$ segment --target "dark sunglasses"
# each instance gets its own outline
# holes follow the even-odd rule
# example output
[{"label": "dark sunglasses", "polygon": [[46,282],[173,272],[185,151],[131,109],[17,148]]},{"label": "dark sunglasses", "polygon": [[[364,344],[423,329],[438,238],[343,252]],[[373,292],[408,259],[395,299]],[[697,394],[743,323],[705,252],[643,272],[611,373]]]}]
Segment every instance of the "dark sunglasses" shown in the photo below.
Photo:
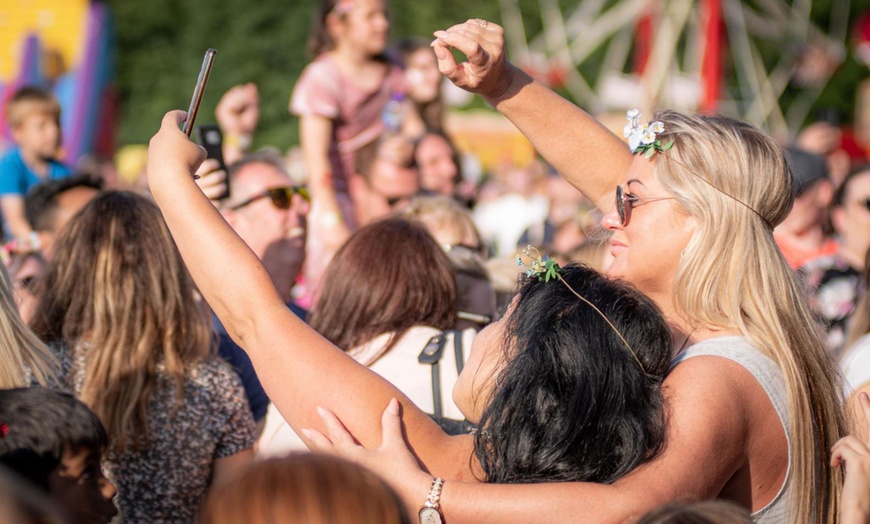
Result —
[{"label": "dark sunglasses", "polygon": [[244,201],[229,208],[232,210],[237,210],[246,206],[260,199],[268,197],[276,208],[283,210],[289,209],[291,204],[293,195],[297,194],[310,204],[311,199],[310,194],[305,186],[299,186],[295,186],[271,188]]},{"label": "dark sunglasses", "polygon": [[626,193],[621,186],[616,186],[616,206],[622,227],[626,225],[630,216],[632,209],[644,204],[657,201],[673,199],[675,197],[661,197],[642,199],[630,193]]}]

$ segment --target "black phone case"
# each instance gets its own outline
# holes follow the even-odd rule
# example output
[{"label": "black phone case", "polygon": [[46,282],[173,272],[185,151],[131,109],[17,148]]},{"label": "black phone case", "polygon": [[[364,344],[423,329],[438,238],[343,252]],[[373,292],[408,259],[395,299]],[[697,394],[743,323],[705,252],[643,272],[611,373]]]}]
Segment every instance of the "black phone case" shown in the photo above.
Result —
[{"label": "black phone case", "polygon": [[[222,169],[226,172],[226,166],[223,158],[222,147],[222,134],[220,128],[216,125],[210,124],[196,126],[195,131],[196,142],[205,148],[207,154],[207,158],[218,160]],[[227,177],[225,193],[216,198],[222,200],[229,198],[230,194],[230,187],[229,180]]]}]

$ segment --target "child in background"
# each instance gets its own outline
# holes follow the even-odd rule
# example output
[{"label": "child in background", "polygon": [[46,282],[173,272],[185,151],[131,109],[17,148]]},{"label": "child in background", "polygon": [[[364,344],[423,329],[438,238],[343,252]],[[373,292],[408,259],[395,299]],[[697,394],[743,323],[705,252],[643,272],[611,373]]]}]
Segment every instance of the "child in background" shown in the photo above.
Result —
[{"label": "child in background", "polygon": [[55,159],[61,142],[60,123],[60,105],[51,93],[38,87],[26,86],[18,90],[9,101],[6,112],[6,117],[11,129],[12,137],[17,146],[0,159],[0,204],[5,222],[6,233],[16,238],[25,238],[31,234],[32,230],[25,217],[23,198],[29,188],[43,180],[63,178],[71,174],[71,170]]},{"label": "child in background", "polygon": [[36,387],[0,390],[0,464],[47,493],[66,523],[72,524],[105,523],[110,521],[118,512],[112,500],[116,493],[115,487],[103,476],[100,464],[102,455],[108,444],[106,432],[96,415],[71,395],[50,389]]},{"label": "child in background", "polygon": [[444,134],[445,107],[442,95],[442,82],[443,78],[438,67],[437,60],[433,50],[430,45],[431,39],[415,37],[402,40],[395,46],[404,69],[407,88],[407,95],[421,119],[423,126],[418,133],[414,133],[415,138],[420,138],[426,132]]},{"label": "child in background", "polygon": [[323,0],[317,25],[314,29],[309,45],[316,58],[306,67],[294,88],[289,110],[300,117],[300,140],[308,173],[309,183],[314,201],[323,201],[320,195],[331,191],[337,201],[343,223],[353,230],[353,184],[355,155],[360,148],[379,139],[385,131],[399,131],[410,111],[410,105],[404,102],[404,77],[400,68],[388,60],[385,54],[390,24],[385,0]]},{"label": "child in background", "polygon": [[309,51],[316,57],[303,71],[294,89],[290,102],[290,111],[300,117],[300,141],[307,173],[307,183],[312,199],[308,219],[307,259],[320,262],[305,265],[304,276],[309,301],[317,295],[324,267],[357,226],[368,195],[367,186],[355,172],[356,156],[360,149],[380,139],[385,131],[398,132],[413,119],[413,109],[404,98],[404,76],[402,70],[385,55],[390,24],[385,0],[322,0],[309,43]]}]

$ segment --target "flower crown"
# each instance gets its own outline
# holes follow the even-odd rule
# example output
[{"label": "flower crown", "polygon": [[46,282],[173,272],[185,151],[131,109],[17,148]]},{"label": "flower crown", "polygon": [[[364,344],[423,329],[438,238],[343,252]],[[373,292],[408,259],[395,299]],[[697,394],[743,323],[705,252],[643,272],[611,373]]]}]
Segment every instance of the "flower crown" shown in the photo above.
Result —
[{"label": "flower crown", "polygon": [[662,153],[673,147],[674,141],[670,140],[667,144],[663,145],[657,135],[665,131],[664,123],[657,121],[652,122],[648,125],[642,125],[639,123],[641,115],[639,109],[630,109],[626,115],[628,122],[624,129],[624,137],[628,139],[629,146],[632,153],[636,154],[641,153],[647,158],[651,157],[656,151]]},{"label": "flower crown", "polygon": [[[551,259],[548,255],[542,256],[540,251],[528,244],[522,251],[522,256],[517,254],[516,259],[518,265],[527,268],[525,275],[531,277],[537,277],[539,282],[547,282],[558,279],[566,286],[568,290],[596,311],[614,331],[619,338],[628,349],[634,359],[638,364],[643,372],[646,373],[645,369],[632,347],[628,343],[620,332],[600,309],[587,299],[575,291],[562,277],[562,269],[555,260]],[[530,261],[527,265],[523,260],[523,255]]]},{"label": "flower crown", "polygon": [[28,236],[19,238],[14,238],[0,246],[0,260],[4,265],[8,266],[14,254],[23,254],[37,252],[41,249],[41,242],[37,232],[31,232]]}]

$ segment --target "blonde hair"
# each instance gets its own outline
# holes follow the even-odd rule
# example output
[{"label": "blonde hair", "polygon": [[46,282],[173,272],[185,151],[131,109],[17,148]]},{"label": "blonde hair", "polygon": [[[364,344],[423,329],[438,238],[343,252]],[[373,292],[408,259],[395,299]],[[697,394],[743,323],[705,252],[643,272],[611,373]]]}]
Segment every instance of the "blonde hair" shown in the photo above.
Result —
[{"label": "blonde hair", "polygon": [[11,128],[16,128],[23,124],[26,118],[31,115],[36,113],[49,115],[52,119],[59,123],[61,111],[60,104],[50,91],[34,86],[24,86],[14,93],[6,107],[6,117]]},{"label": "blonde hair", "polygon": [[5,268],[0,267],[0,389],[7,389],[31,386],[28,372],[43,386],[52,385],[56,378],[56,361],[48,348],[22,321],[13,297],[11,279]]},{"label": "blonde hair", "polygon": [[308,453],[294,453],[282,458],[274,458],[250,464],[228,480],[215,486],[210,492],[199,520],[204,524],[230,524],[240,522],[263,524],[277,522],[307,524],[404,524],[410,522],[397,495],[374,473],[338,457]]},{"label": "blonde hair", "polygon": [[50,343],[80,346],[86,353],[80,397],[99,417],[109,434],[112,449],[121,452],[131,445],[138,450],[149,443],[148,415],[153,393],[161,385],[160,376],[168,376],[175,392],[176,408],[182,401],[187,370],[207,354],[211,346],[210,318],[206,305],[196,300],[194,284],[183,263],[158,208],[144,197],[130,192],[110,191],[96,197],[71,220],[55,249],[54,260],[46,276],[46,287],[34,317],[34,331]]},{"label": "blonde hair", "polygon": [[666,131],[661,136],[662,143],[674,140],[674,148],[656,157],[656,174],[661,183],[697,221],[698,229],[683,252],[674,281],[673,300],[680,313],[693,325],[738,331],[781,368],[787,388],[791,425],[789,481],[793,487],[791,519],[795,522],[835,522],[842,483],[841,470],[827,467],[831,446],[844,434],[845,425],[840,409],[840,391],[832,362],[822,346],[803,291],[774,242],[771,228],[787,217],[794,199],[793,181],[781,147],[762,131],[748,124],[722,116],[689,116],[670,111],[659,112],[655,119],[664,123]]},{"label": "blonde hair", "polygon": [[417,197],[405,208],[401,211],[401,215],[409,219],[421,222],[446,252],[450,246],[461,245],[466,238],[472,237],[476,245],[480,246],[482,240],[469,211],[449,196],[438,195]]}]

